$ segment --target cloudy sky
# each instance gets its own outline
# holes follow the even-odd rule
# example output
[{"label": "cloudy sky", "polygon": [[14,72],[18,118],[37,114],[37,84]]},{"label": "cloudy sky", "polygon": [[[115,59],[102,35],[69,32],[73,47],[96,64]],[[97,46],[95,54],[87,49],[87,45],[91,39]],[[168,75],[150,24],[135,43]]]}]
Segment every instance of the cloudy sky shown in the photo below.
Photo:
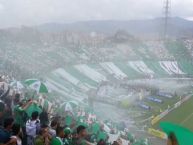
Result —
[{"label": "cloudy sky", "polygon": [[[5,27],[25,25],[36,25],[44,23],[53,22],[68,22],[84,20],[104,20],[111,19],[118,20],[141,19],[160,17],[163,13],[163,0],[0,0],[0,28]],[[171,0],[172,2],[171,15],[191,19],[193,20],[193,0]]]}]

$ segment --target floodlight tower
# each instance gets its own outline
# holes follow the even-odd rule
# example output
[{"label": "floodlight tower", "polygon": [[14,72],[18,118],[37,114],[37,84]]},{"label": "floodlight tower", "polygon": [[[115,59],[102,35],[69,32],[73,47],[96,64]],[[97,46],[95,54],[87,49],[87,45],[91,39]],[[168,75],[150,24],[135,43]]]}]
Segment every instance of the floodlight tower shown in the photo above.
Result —
[{"label": "floodlight tower", "polygon": [[171,0],[164,0],[164,8],[163,6],[164,10],[164,37],[163,35],[165,41],[167,39],[168,31],[168,24],[171,12]]}]

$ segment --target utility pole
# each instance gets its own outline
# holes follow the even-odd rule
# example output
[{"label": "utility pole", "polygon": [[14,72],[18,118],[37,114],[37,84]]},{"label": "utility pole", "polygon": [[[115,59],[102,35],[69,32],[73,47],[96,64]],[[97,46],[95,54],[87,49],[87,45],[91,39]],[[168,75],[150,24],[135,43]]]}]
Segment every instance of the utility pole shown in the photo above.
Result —
[{"label": "utility pole", "polygon": [[167,40],[168,32],[168,24],[170,16],[171,10],[171,0],[164,0],[164,8],[163,6],[164,10],[164,33],[163,37],[165,37],[162,39]]}]

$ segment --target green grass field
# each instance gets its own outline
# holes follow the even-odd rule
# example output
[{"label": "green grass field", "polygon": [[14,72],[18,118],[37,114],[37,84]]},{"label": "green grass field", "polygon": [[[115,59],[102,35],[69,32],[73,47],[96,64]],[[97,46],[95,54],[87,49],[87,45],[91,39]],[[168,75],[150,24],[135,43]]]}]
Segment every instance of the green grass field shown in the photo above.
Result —
[{"label": "green grass field", "polygon": [[174,97],[169,99],[169,98],[160,97],[158,96],[154,96],[154,98],[160,99],[164,102],[162,103],[158,103],[146,100],[147,105],[148,105],[152,107],[151,113],[152,112],[153,115],[158,115],[160,112],[160,110],[164,111],[165,110],[168,108],[168,105],[171,106],[180,100],[180,97]]},{"label": "green grass field", "polygon": [[181,106],[171,112],[167,115],[161,120],[156,124],[155,123],[154,128],[159,128],[159,123],[163,121],[167,121],[182,125],[183,126],[192,130],[193,132],[193,97],[191,97],[188,101],[184,102]]},{"label": "green grass field", "polygon": [[158,103],[146,100],[145,98],[144,103],[144,104],[152,107],[153,108],[149,111],[145,110],[145,112],[144,109],[137,107],[139,108],[134,108],[138,110],[139,111],[143,111],[144,113],[142,114],[144,115],[142,115],[137,118],[135,118],[136,121],[140,121],[148,118],[152,116],[156,116],[160,114],[160,111],[163,111],[167,109],[169,107],[167,106],[172,106],[180,100],[180,97],[176,97],[178,96],[169,99],[169,98],[160,97],[158,96],[154,96],[154,98],[156,98],[160,99],[164,101],[163,103]]},{"label": "green grass field", "polygon": [[[175,123],[185,127],[193,131],[193,97],[191,97],[188,101],[184,102],[181,106],[172,111],[162,119],[154,125],[153,124],[152,128],[159,129],[159,123],[163,121],[165,121]],[[143,115],[142,115],[138,118],[139,117],[135,118],[139,123],[142,120],[147,118],[153,115],[155,116],[159,114],[160,114],[159,110],[166,110],[168,106],[168,105],[172,107],[172,106],[180,100],[180,97],[175,97],[170,99],[162,97],[162,100],[165,102],[161,104],[152,102],[150,101],[145,101],[144,103],[147,105],[151,106],[153,109],[150,111],[144,111]],[[156,98],[160,98],[160,97],[156,97]],[[141,109],[142,112],[142,110],[140,107],[139,110]],[[149,125],[151,126],[150,123]]]}]

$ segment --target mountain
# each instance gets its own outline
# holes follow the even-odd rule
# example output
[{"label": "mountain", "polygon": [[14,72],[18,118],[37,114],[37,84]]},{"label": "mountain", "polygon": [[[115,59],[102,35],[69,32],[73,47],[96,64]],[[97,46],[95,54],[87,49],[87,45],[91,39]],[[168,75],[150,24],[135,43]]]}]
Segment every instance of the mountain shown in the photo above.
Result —
[{"label": "mountain", "polygon": [[[120,21],[116,20],[107,20],[87,21],[82,21],[71,23],[62,24],[56,23],[49,23],[38,26],[37,27],[38,30],[42,31],[51,32],[72,31],[78,31],[91,33],[89,32],[95,32],[109,34],[113,34],[117,32],[119,30],[124,30],[133,35],[140,36],[154,36],[158,35],[163,34],[164,19],[162,18],[155,18],[157,19],[137,20]],[[176,37],[193,36],[193,21],[189,21],[185,19],[177,17],[174,17],[169,19],[168,30],[168,35]]]}]

